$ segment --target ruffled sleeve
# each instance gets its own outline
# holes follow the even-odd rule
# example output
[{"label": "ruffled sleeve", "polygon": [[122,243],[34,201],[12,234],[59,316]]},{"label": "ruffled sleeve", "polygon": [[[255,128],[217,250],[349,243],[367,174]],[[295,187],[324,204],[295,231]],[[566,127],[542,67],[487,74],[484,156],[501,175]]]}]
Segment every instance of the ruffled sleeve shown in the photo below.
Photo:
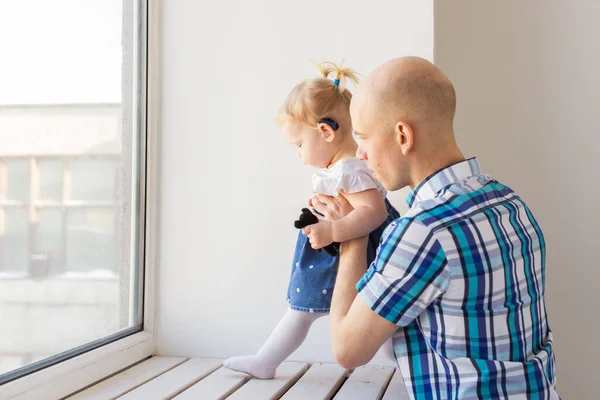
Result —
[{"label": "ruffled sleeve", "polygon": [[379,182],[373,178],[371,171],[367,167],[366,162],[355,158],[348,158],[341,161],[330,169],[324,169],[319,171],[313,175],[313,191],[319,193],[331,196],[337,196],[342,190],[346,193],[355,193],[377,188],[385,197],[386,193],[385,190]]}]

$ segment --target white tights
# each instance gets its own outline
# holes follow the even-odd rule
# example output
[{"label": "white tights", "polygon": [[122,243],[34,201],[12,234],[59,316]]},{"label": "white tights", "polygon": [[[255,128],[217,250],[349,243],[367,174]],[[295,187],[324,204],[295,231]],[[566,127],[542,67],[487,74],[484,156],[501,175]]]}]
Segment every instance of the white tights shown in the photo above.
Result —
[{"label": "white tights", "polygon": [[[329,314],[323,313],[314,313],[302,312],[288,309],[274,330],[260,349],[255,355],[251,355],[234,357],[228,359],[223,362],[224,366],[232,370],[246,373],[258,379],[274,379],[277,367],[303,343],[313,322],[319,318]],[[382,348],[387,356],[394,358],[390,339]]]}]

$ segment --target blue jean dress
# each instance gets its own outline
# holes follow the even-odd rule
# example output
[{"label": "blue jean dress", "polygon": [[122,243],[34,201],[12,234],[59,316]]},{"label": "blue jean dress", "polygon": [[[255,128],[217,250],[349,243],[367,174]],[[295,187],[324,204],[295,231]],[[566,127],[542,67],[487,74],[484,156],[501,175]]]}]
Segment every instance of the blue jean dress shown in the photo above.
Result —
[{"label": "blue jean dress", "polygon": [[[288,305],[292,310],[314,313],[328,313],[330,309],[333,291],[338,271],[339,255],[332,256],[323,250],[319,251],[312,248],[307,236],[300,231],[297,239],[287,297]],[[384,230],[392,221],[400,217],[399,213],[386,198],[385,202],[388,213],[388,218],[383,224],[369,235],[367,254],[367,266],[373,262]]]}]

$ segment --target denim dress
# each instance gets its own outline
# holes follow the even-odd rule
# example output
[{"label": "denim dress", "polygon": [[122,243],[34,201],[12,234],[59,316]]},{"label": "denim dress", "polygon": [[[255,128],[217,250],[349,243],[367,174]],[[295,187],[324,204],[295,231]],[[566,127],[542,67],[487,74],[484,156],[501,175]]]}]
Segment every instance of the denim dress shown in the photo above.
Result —
[{"label": "denim dress", "polygon": [[[339,255],[332,256],[326,252],[313,249],[307,236],[300,230],[296,243],[290,279],[287,294],[287,300],[290,308],[297,311],[316,313],[328,313],[331,305],[332,294],[338,271]],[[347,158],[342,160],[331,169],[321,170],[313,176],[313,191],[332,196],[338,195],[341,190],[347,193],[353,193],[376,188],[385,196],[385,189],[373,178],[364,161],[353,158]],[[392,221],[400,217],[399,213],[386,198],[385,202],[388,213],[386,221],[378,228],[369,235],[367,255],[367,266],[373,262],[384,230]]]}]

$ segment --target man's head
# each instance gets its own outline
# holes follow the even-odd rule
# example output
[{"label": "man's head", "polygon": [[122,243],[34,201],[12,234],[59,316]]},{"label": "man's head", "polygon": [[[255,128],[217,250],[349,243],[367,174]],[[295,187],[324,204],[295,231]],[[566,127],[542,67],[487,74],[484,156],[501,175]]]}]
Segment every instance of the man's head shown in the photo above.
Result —
[{"label": "man's head", "polygon": [[450,81],[438,68],[428,61],[417,57],[402,57],[383,64],[366,77],[359,85],[352,100],[350,110],[353,126],[359,146],[357,156],[367,160],[369,167],[388,190],[397,190],[408,185],[413,186],[426,176],[421,176],[445,161],[446,157],[455,158],[460,154],[456,145],[453,130],[453,121],[456,105],[455,91]]}]

